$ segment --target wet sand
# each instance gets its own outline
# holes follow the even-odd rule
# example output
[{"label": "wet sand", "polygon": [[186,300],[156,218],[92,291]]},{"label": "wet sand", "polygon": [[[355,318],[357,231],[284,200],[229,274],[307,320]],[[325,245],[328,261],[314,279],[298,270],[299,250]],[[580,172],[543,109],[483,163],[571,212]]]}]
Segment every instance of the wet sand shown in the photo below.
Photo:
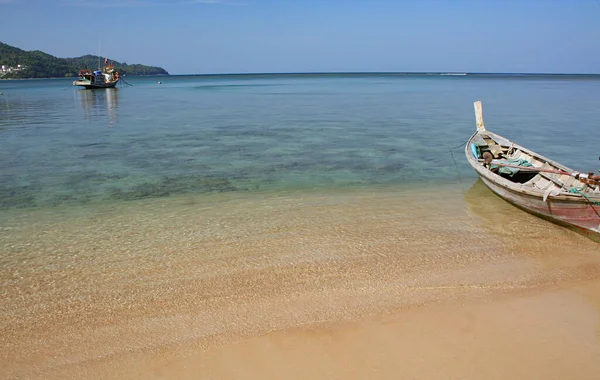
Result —
[{"label": "wet sand", "polygon": [[192,196],[100,206],[23,212],[3,216],[0,232],[2,300],[0,336],[2,378],[309,378],[398,378],[482,378],[589,378],[599,370],[594,358],[600,356],[599,315],[600,245],[572,232],[521,212],[494,196],[479,183],[468,189],[450,186],[442,189],[358,189],[339,192]]},{"label": "wet sand", "polygon": [[215,348],[157,368],[141,377],[151,379],[362,379],[505,379],[509,378],[530,379],[597,379],[600,372],[600,296],[600,280],[529,292],[517,292],[494,297],[398,310],[390,315],[362,319],[357,321],[329,326],[292,328],[233,344]]}]

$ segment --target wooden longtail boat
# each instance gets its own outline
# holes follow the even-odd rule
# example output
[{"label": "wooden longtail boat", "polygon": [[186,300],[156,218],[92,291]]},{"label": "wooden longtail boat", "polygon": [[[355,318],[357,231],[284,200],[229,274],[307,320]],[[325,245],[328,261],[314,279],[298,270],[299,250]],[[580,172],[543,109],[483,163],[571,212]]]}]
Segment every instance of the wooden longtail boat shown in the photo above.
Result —
[{"label": "wooden longtail boat", "polygon": [[570,228],[600,243],[600,176],[593,173],[579,173],[563,165],[536,153],[487,130],[484,126],[481,101],[476,101],[474,105],[476,114],[477,130],[468,141],[465,147],[466,157],[487,187],[503,199],[528,212],[556,223]]},{"label": "wooden longtail boat", "polygon": [[73,82],[73,86],[80,86],[88,89],[114,88],[120,79],[119,72],[114,67],[112,63],[109,64],[105,61],[106,66],[100,70],[93,71],[89,69],[80,70],[77,80]]}]

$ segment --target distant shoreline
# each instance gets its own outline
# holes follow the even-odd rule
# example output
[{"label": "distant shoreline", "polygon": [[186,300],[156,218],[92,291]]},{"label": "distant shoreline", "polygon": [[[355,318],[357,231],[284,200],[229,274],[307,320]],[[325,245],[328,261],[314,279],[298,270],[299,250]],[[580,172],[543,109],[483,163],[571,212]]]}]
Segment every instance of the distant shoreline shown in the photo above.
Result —
[{"label": "distant shoreline", "polygon": [[331,76],[421,76],[434,76],[465,77],[463,76],[476,77],[596,77],[600,78],[600,73],[596,74],[568,73],[491,73],[469,72],[292,72],[270,73],[263,73],[257,72],[255,73],[221,73],[187,74],[169,74],[169,76]]},{"label": "distant shoreline", "polygon": [[[191,76],[204,77],[306,77],[400,77],[467,77],[471,78],[475,77],[484,78],[541,78],[572,79],[576,78],[587,79],[600,79],[600,74],[562,73],[490,73],[468,72],[293,72],[271,73],[225,73],[181,74],[163,74],[141,75],[127,75],[127,77],[187,77]],[[52,79],[76,79],[76,77],[46,77],[44,78],[0,78],[0,80],[29,80]]]},{"label": "distant shoreline", "polygon": [[267,72],[237,73],[213,73],[181,74],[169,74],[169,76],[202,76],[235,75],[239,76],[250,75],[335,75],[405,75],[428,76],[600,76],[600,73],[528,73],[476,72],[394,72],[384,71],[378,72],[374,71],[358,72],[347,72],[342,71],[338,72],[275,72],[271,73]]},{"label": "distant shoreline", "polygon": [[[16,81],[25,80],[42,80],[55,79],[53,80],[66,79],[75,80],[79,77],[73,76],[75,77],[41,77],[19,78],[0,78],[0,81],[5,80],[5,81],[9,81],[18,80]],[[123,75],[123,77],[148,77],[159,76],[161,77],[172,76],[171,74],[154,74],[150,75]]]}]

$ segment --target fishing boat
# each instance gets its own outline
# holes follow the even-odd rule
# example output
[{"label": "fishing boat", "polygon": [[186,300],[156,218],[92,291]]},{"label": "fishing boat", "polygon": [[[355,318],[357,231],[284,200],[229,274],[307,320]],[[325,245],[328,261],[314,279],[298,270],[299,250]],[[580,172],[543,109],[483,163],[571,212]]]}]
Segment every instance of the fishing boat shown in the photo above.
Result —
[{"label": "fishing boat", "polygon": [[78,77],[78,79],[73,82],[73,85],[83,87],[87,89],[107,88],[111,88],[116,86],[120,79],[119,72],[114,67],[114,63],[108,63],[105,59],[105,66],[101,69],[93,71],[89,69],[80,70]]},{"label": "fishing boat", "polygon": [[593,173],[581,173],[536,153],[486,129],[484,125],[481,101],[474,102],[477,129],[465,145],[465,153],[468,161],[488,188],[500,197],[521,209],[540,217],[574,230],[600,243],[600,176]]}]

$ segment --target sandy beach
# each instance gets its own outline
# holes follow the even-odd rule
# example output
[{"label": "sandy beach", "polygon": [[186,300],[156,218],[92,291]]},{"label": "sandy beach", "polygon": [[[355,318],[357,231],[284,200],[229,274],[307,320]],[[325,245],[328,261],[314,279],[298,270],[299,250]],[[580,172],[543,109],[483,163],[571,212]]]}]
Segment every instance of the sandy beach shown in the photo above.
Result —
[{"label": "sandy beach", "polygon": [[597,359],[600,355],[600,281],[575,281],[566,286],[505,294],[498,296],[410,308],[393,312],[389,315],[330,326],[294,328],[215,348],[157,368],[139,378],[162,379],[306,379],[364,379],[368,378],[391,379],[504,379],[509,378],[532,379],[596,379],[600,370]]},{"label": "sandy beach", "polygon": [[264,194],[187,196],[127,203],[122,207],[69,208],[48,216],[42,212],[16,213],[2,223],[2,287],[1,336],[3,379],[127,378],[134,379],[417,378],[477,379],[481,378],[564,379],[593,379],[600,368],[600,273],[599,244],[566,229],[521,212],[491,194],[479,182],[471,187],[451,186],[433,189],[374,188],[331,192],[296,192],[269,197]]}]

